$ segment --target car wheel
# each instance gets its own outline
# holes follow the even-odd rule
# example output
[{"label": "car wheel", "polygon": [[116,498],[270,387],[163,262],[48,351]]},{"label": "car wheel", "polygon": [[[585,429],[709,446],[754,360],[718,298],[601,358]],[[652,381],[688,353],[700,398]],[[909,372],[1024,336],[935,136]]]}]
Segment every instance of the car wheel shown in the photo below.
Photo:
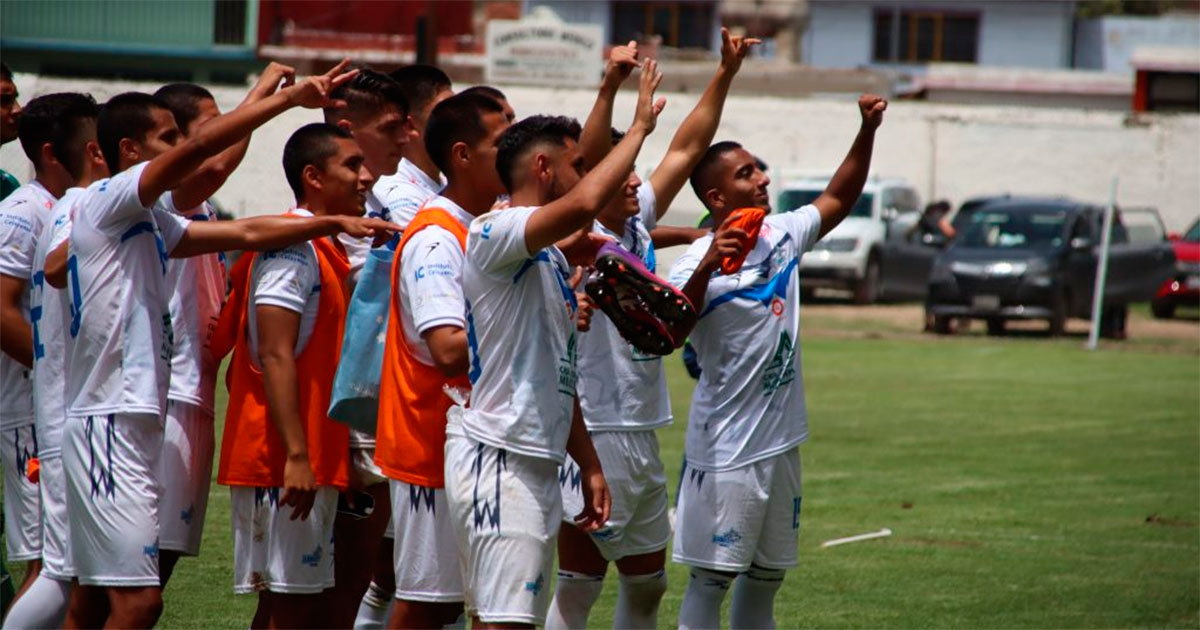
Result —
[{"label": "car wheel", "polygon": [[1175,310],[1175,305],[1171,302],[1167,300],[1161,300],[1158,299],[1151,301],[1151,310],[1154,317],[1160,319],[1169,319],[1173,317]]},{"label": "car wheel", "polygon": [[930,325],[930,329],[934,334],[943,335],[948,335],[952,333],[951,322],[951,318],[947,316],[932,315],[929,319],[931,323]]},{"label": "car wheel", "polygon": [[986,320],[987,334],[991,336],[996,336],[1003,335],[1006,329],[1005,320],[998,318],[990,318]]},{"label": "car wheel", "polygon": [[879,290],[880,268],[877,256],[873,254],[869,258],[863,278],[856,284],[854,292],[854,303],[861,305],[871,304],[877,301],[879,296]]}]

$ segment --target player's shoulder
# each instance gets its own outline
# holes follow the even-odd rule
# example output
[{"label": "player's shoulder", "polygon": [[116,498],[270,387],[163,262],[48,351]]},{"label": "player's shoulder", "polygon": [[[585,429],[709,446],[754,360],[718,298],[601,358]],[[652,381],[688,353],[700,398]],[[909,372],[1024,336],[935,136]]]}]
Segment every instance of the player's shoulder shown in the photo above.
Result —
[{"label": "player's shoulder", "polygon": [[261,252],[257,261],[260,265],[277,266],[291,266],[316,268],[318,264],[314,245],[309,242],[302,242],[279,249]]}]

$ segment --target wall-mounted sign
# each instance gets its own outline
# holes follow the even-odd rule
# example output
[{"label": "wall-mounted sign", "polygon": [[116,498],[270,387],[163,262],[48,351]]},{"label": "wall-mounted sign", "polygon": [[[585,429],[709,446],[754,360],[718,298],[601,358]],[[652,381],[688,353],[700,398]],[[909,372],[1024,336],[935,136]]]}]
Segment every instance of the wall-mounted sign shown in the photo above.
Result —
[{"label": "wall-mounted sign", "polygon": [[600,26],[562,23],[550,21],[530,21],[492,20],[487,24],[487,55],[486,78],[489,83],[515,83],[560,86],[595,86],[603,73],[603,31]]}]

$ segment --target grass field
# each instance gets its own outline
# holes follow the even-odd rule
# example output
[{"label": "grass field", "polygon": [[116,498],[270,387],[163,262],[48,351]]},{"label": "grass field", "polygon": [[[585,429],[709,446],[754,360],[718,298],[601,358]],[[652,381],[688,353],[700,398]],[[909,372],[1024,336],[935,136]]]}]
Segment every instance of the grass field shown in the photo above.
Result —
[{"label": "grass field", "polygon": [[[858,323],[839,335],[805,335],[803,357],[812,439],[803,448],[804,492],[799,569],[790,572],[777,601],[778,627],[1007,628],[1082,627],[1197,627],[1200,623],[1200,364],[1192,342],[1176,353],[1131,346],[1095,353],[1082,352],[1078,340],[907,337],[866,334]],[[245,628],[251,618],[254,598],[232,596],[228,490],[214,485],[201,557],[182,561],[166,594],[165,628]],[[674,356],[668,359],[676,424],[660,434],[667,469],[677,475],[692,384]],[[660,627],[673,627],[688,574],[679,565],[670,565],[670,588],[660,613]],[[885,528],[895,531],[891,538],[825,549],[821,541]],[[616,580],[610,580],[592,618],[593,627],[610,627]],[[804,319],[814,329],[838,329],[817,314]]]}]

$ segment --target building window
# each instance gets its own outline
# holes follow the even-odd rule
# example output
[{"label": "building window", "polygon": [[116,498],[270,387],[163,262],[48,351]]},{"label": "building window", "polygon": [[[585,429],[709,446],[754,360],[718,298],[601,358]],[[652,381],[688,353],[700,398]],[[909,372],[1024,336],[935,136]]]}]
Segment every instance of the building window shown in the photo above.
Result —
[{"label": "building window", "polygon": [[711,48],[714,3],[710,0],[685,1],[622,1],[612,2],[612,44],[624,44],[631,40],[641,40],[654,35],[661,36],[663,45],[680,48]]},{"label": "building window", "polygon": [[873,61],[878,62],[923,63],[940,61],[973,63],[977,62],[979,23],[979,15],[948,11],[931,11],[878,9],[874,17],[874,40]]}]

